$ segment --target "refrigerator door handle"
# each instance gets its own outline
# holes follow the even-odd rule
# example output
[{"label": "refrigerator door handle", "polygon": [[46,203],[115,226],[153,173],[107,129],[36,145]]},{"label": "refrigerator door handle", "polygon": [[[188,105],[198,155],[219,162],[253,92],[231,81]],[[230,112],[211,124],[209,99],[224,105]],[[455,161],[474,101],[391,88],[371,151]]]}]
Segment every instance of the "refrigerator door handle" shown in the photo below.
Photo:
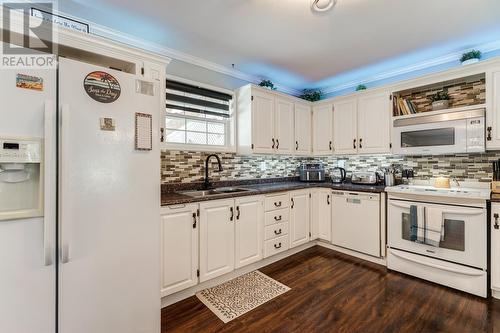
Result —
[{"label": "refrigerator door handle", "polygon": [[61,106],[59,134],[59,187],[59,240],[60,262],[63,264],[70,262],[68,237],[70,226],[69,221],[66,217],[66,213],[70,208],[65,195],[67,191],[66,187],[69,180],[69,167],[70,160],[63,158],[69,154],[67,154],[69,145],[68,138],[70,119],[69,105],[65,104]]},{"label": "refrigerator door handle", "polygon": [[54,106],[52,101],[45,101],[44,106],[44,156],[43,160],[44,178],[44,216],[43,221],[44,225],[43,230],[43,251],[44,265],[49,266],[53,264],[54,260],[53,256],[54,246],[55,222],[56,218],[55,211],[56,173],[56,166],[55,164],[57,160],[55,151],[56,147],[56,118],[54,110]]}]

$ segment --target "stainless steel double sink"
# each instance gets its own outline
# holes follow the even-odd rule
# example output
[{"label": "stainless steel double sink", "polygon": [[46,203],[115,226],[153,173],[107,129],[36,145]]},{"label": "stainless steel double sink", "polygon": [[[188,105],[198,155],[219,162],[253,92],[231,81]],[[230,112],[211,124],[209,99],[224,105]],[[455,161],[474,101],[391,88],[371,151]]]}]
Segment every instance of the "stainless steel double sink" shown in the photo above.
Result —
[{"label": "stainless steel double sink", "polygon": [[220,195],[231,194],[245,192],[250,192],[254,191],[254,190],[246,188],[234,187],[220,187],[222,188],[218,188],[206,190],[201,190],[185,191],[177,192],[180,194],[196,198],[203,197],[219,196]]}]

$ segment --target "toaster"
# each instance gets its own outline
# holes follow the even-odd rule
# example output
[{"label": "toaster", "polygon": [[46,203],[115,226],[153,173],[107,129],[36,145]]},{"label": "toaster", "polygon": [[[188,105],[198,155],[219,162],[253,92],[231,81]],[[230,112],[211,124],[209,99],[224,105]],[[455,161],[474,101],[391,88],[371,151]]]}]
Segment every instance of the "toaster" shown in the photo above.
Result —
[{"label": "toaster", "polygon": [[325,177],[325,169],[322,163],[303,163],[299,168],[299,173],[300,181],[309,182],[323,182],[326,180]]},{"label": "toaster", "polygon": [[378,178],[376,172],[370,172],[355,171],[352,175],[351,181],[353,184],[374,185],[378,183]]}]

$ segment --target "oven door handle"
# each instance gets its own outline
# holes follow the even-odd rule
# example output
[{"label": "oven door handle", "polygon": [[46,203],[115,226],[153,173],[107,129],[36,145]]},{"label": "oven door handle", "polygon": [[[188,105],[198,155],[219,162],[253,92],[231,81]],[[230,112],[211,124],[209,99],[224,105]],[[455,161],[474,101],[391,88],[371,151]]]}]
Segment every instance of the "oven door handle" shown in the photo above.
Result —
[{"label": "oven door handle", "polygon": [[390,250],[391,254],[402,259],[409,261],[426,266],[458,274],[472,276],[480,276],[485,275],[483,271],[479,272],[477,272],[470,270],[460,270],[440,265],[426,262],[420,260],[414,259],[399,253],[397,253],[394,251]]},{"label": "oven door handle", "polygon": [[404,208],[408,209],[410,208],[412,204],[406,203],[402,203],[390,201],[390,205],[396,207],[400,208]]}]

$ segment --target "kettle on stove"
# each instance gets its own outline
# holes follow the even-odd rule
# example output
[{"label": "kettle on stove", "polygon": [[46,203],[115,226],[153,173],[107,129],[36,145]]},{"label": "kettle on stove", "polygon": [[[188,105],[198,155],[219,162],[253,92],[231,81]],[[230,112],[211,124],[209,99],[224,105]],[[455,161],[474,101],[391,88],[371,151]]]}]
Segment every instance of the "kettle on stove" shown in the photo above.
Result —
[{"label": "kettle on stove", "polygon": [[336,168],[333,168],[330,174],[331,181],[334,183],[343,183],[346,179],[346,171],[344,168],[338,167],[334,167]]}]

